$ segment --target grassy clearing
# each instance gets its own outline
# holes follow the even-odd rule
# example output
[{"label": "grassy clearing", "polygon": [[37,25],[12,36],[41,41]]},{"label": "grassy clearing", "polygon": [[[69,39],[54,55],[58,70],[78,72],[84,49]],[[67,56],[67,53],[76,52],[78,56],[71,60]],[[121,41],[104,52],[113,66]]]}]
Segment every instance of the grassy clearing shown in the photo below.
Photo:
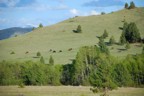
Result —
[{"label": "grassy clearing", "polygon": [[[102,35],[104,31],[105,28],[109,34],[109,36],[106,40],[106,43],[112,35],[113,35],[116,40],[117,41],[118,41],[122,31],[118,28],[123,26],[123,22],[124,18],[127,22],[136,22],[137,25],[142,37],[144,37],[144,26],[143,28],[144,22],[144,18],[143,20],[144,14],[144,8],[137,8],[135,9],[127,10],[123,10],[116,12],[104,15],[95,16],[77,17],[69,19],[54,25],[45,27],[40,29],[37,29],[34,31],[25,35],[12,38],[5,40],[1,40],[0,43],[0,61],[5,60],[20,61],[31,60],[35,61],[40,60],[36,58],[32,58],[37,55],[35,54],[39,51],[43,55],[47,62],[50,55],[53,55],[56,64],[63,64],[70,63],[71,59],[75,58],[75,56],[79,48],[80,47],[86,45],[96,45],[99,40],[95,37]],[[114,46],[114,50],[112,50],[112,54],[114,54],[114,56],[124,56],[132,52],[133,54],[140,53],[141,48],[137,47],[134,48],[132,47],[131,51],[119,52],[115,49],[119,46]],[[80,34],[73,33],[73,30],[75,30],[79,24],[82,28],[82,33]],[[55,53],[50,53],[49,50],[52,49],[58,51]],[[72,51],[68,51],[69,47],[74,49]],[[58,50],[62,50],[64,52],[59,53]],[[15,54],[10,54],[11,52],[15,52]],[[24,54],[28,51],[30,53],[26,54]]]},{"label": "grassy clearing", "polygon": [[[101,93],[97,94],[93,94],[90,90],[90,87],[86,87],[80,86],[81,87],[67,86],[27,86],[24,88],[18,88],[18,86],[0,86],[0,96],[99,96],[100,94]],[[144,88],[119,88],[118,90],[114,90],[109,92],[110,96],[144,96]]]}]

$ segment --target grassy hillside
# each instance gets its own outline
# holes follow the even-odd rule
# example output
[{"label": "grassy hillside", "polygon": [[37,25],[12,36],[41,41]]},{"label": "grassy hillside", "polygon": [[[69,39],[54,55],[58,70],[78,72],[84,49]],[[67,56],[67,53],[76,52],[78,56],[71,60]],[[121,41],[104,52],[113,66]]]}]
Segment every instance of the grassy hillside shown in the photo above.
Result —
[{"label": "grassy hillside", "polygon": [[[122,31],[118,28],[123,26],[123,22],[124,18],[127,22],[135,22],[137,25],[141,34],[141,37],[144,37],[144,26],[143,28],[144,22],[144,8],[135,8],[137,9],[126,10],[122,10],[117,12],[111,13],[104,15],[82,17],[69,18],[71,19],[69,19],[54,25],[34,30],[33,32],[25,34],[25,35],[12,38],[5,40],[1,40],[0,43],[0,60],[16,60],[20,61],[27,60],[40,60],[37,58],[33,58],[35,57],[37,52],[39,51],[44,57],[47,63],[50,56],[51,55],[55,58],[55,63],[60,64],[70,63],[72,58],[73,59],[74,59],[79,47],[86,45],[96,45],[98,42],[98,38],[95,36],[99,36],[103,34],[105,28],[109,32],[109,37],[104,41],[108,41],[112,34],[115,38],[117,42],[118,41]],[[142,47],[137,47],[138,44],[132,44],[130,50],[121,52],[117,49],[120,48],[124,48],[124,46],[120,46],[116,45],[108,47],[111,49],[111,53],[115,56],[124,56],[127,54],[132,54],[141,53],[141,51]],[[82,33],[78,34],[73,32],[77,27],[79,25],[81,25],[82,29]],[[51,49],[56,51],[56,53],[49,52],[50,48]],[[16,54],[10,54],[13,50]],[[69,51],[68,51],[71,47],[72,49],[73,50]],[[63,50],[60,53],[59,50]],[[28,54],[24,54],[27,52],[28,50]]]}]

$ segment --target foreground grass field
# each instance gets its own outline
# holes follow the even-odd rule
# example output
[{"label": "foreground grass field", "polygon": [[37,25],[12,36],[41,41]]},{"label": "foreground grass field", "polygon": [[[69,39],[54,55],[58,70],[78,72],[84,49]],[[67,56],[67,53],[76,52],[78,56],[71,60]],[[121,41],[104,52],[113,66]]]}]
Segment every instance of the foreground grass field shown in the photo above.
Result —
[{"label": "foreground grass field", "polygon": [[[102,93],[96,94],[95,94],[90,91],[90,87],[86,87],[80,86],[76,87],[72,86],[27,86],[24,88],[18,88],[18,86],[0,86],[0,96],[98,96]],[[144,88],[119,88],[118,90],[114,90],[109,92],[109,95],[112,96],[144,96]]]}]

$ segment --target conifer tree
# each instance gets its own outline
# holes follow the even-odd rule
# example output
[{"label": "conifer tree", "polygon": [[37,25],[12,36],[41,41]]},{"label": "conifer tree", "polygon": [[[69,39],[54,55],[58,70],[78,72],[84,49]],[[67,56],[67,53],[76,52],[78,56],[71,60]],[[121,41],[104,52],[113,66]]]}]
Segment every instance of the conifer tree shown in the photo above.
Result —
[{"label": "conifer tree", "polygon": [[39,27],[40,28],[44,27],[43,26],[40,22]]},{"label": "conifer tree", "polygon": [[109,50],[106,45],[103,38],[99,38],[99,46],[101,51],[107,54],[111,53],[109,51]]},{"label": "conifer tree", "polygon": [[81,25],[78,25],[77,30],[76,29],[77,33],[81,33],[82,32]]},{"label": "conifer tree", "polygon": [[46,64],[45,63],[43,56],[41,56],[40,61],[42,64]]},{"label": "conifer tree", "polygon": [[133,1],[131,2],[130,3],[129,9],[134,9],[136,7]]},{"label": "conifer tree", "polygon": [[128,9],[129,5],[128,7],[128,3],[125,3],[125,9]]},{"label": "conifer tree", "polygon": [[37,56],[40,57],[41,55],[41,53],[39,52],[37,52]]},{"label": "conifer tree", "polygon": [[49,64],[54,65],[54,60],[52,56],[50,56],[49,60]]},{"label": "conifer tree", "polygon": [[105,29],[103,34],[102,37],[102,38],[106,39],[104,38],[108,37],[108,33],[106,29]]},{"label": "conifer tree", "polygon": [[116,40],[115,42],[114,36],[112,36],[109,41],[110,46],[111,45],[115,44]]}]

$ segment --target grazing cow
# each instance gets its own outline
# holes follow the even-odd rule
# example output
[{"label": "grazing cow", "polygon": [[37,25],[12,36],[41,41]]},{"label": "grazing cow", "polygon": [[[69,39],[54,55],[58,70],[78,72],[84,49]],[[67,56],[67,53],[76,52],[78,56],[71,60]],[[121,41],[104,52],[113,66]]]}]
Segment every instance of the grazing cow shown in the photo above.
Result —
[{"label": "grazing cow", "polygon": [[72,51],[72,48],[69,48],[68,51]]},{"label": "grazing cow", "polygon": [[56,53],[55,49],[54,51],[53,49],[53,53]]},{"label": "grazing cow", "polygon": [[62,50],[59,50],[59,52],[62,52]]},{"label": "grazing cow", "polygon": [[26,51],[25,54],[28,54],[30,52]]}]

